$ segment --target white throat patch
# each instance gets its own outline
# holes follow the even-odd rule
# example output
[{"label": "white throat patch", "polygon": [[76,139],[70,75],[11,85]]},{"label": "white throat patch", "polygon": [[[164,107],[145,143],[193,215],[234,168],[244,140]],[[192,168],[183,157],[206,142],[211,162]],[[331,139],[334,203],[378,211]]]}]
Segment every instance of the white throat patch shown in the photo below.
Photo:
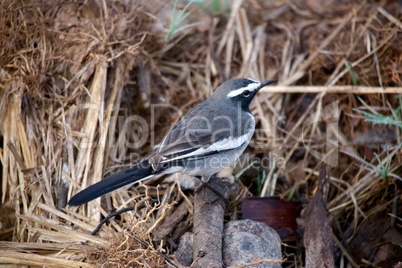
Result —
[{"label": "white throat patch", "polygon": [[229,98],[237,96],[241,94],[246,90],[250,91],[251,92],[255,91],[256,89],[260,87],[261,83],[256,81],[253,83],[252,83],[245,87],[240,88],[236,90],[231,91],[227,96],[227,98]]}]

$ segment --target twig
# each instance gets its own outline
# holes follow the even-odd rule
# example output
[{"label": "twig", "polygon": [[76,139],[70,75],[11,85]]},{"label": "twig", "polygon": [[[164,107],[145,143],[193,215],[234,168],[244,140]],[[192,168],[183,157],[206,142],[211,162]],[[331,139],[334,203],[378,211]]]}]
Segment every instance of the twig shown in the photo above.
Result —
[{"label": "twig", "polygon": [[22,170],[25,170],[26,168],[26,167],[23,160],[22,159],[18,152],[18,151],[12,142],[10,142],[7,144],[9,149],[12,153],[15,159],[19,165]]},{"label": "twig", "polygon": [[329,86],[331,87],[325,86],[284,86],[278,85],[280,86],[275,86],[264,88],[259,91],[262,93],[320,93],[324,92],[328,94],[329,93],[336,93],[359,94],[376,94],[380,93],[385,94],[402,94],[402,87],[369,87],[359,86],[360,87],[353,86]]},{"label": "twig", "polygon": [[[127,234],[145,247],[149,249],[153,248],[149,245],[149,244],[138,237],[133,233],[129,230],[126,230]],[[157,254],[163,258],[169,263],[175,267],[180,267],[175,261],[170,258],[165,254],[163,252],[157,251],[156,250],[156,254]]]},{"label": "twig", "polygon": [[359,267],[359,265],[355,262],[353,258],[349,253],[348,249],[346,249],[344,245],[342,243],[337,237],[336,235],[333,235],[334,241],[344,255],[348,260],[350,264],[354,267]]},{"label": "twig", "polygon": [[136,209],[132,206],[130,207],[124,208],[115,212],[111,213],[101,221],[91,234],[91,235],[95,236],[99,231],[102,226],[110,219],[125,212],[130,211]]},{"label": "twig", "polygon": [[[125,212],[134,210],[138,210],[146,207],[146,203],[142,203],[138,208],[136,208],[133,206],[121,209],[115,212],[111,213],[104,218],[98,225],[91,234],[91,235],[95,236],[99,231],[102,226],[110,219],[113,217],[117,216]],[[154,200],[152,200],[148,202],[152,205],[158,202]]]},{"label": "twig", "polygon": [[389,13],[382,7],[378,7],[377,9],[379,13],[380,13],[385,17],[391,22],[398,26],[401,30],[402,28],[402,23],[397,19]]}]

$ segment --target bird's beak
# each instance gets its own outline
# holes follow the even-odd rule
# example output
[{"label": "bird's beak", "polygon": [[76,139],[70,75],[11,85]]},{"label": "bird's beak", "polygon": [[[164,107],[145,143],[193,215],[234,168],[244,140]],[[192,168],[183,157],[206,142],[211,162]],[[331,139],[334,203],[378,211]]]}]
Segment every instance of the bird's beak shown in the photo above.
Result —
[{"label": "bird's beak", "polygon": [[279,80],[277,79],[270,79],[272,80],[267,80],[261,83],[260,89],[261,88],[262,88],[273,83],[277,82]]}]

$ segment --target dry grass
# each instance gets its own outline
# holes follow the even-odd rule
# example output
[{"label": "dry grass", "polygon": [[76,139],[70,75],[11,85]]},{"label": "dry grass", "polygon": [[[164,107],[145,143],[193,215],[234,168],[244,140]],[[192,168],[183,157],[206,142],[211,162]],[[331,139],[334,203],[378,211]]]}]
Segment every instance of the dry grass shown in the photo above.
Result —
[{"label": "dry grass", "polygon": [[[401,214],[401,182],[393,178],[384,179],[365,162],[380,166],[373,154],[377,152],[382,162],[393,155],[389,171],[401,175],[400,129],[370,124],[352,108],[368,109],[357,99],[359,94],[374,112],[391,115],[400,104],[396,94],[402,93],[402,56],[400,15],[395,14],[399,3],[312,1],[232,1],[230,10],[213,16],[208,10],[192,5],[192,12],[185,23],[200,22],[204,23],[178,33],[168,44],[164,43],[164,28],[168,24],[173,4],[162,1],[97,1],[99,2],[32,1],[3,1],[0,11],[0,86],[1,135],[3,140],[0,157],[2,165],[1,210],[3,215],[0,237],[15,242],[0,242],[0,263],[60,267],[172,266],[171,262],[157,254],[172,248],[178,237],[192,226],[191,194],[175,183],[159,192],[152,182],[131,191],[119,191],[112,194],[105,203],[94,201],[77,209],[64,210],[67,199],[80,190],[119,170],[123,169],[148,154],[180,115],[169,109],[157,109],[151,112],[151,105],[170,103],[185,112],[209,95],[218,84],[231,77],[250,77],[258,79],[279,78],[279,86],[264,90],[253,104],[252,111],[256,115],[258,128],[249,154],[273,152],[287,161],[285,168],[266,170],[270,174],[263,188],[263,195],[291,196],[292,190],[280,180],[287,177],[298,191],[309,200],[316,189],[318,160],[304,152],[304,144],[325,153],[324,137],[337,131],[315,123],[304,129],[305,141],[300,134],[306,118],[327,105],[337,101],[340,112],[338,125],[339,151],[338,165],[331,169],[331,183],[328,198],[329,217],[340,248],[341,259],[351,263],[358,262],[348,250],[348,242],[361,224],[370,218],[380,215],[401,232],[401,222],[394,217]],[[183,202],[189,203],[189,211],[180,230],[166,241],[152,241],[151,232]],[[111,221],[96,238],[89,235],[101,218],[116,209],[145,202],[151,198],[161,198],[158,204]],[[237,218],[237,205],[248,192],[244,186],[231,204],[231,218]],[[149,129],[142,128],[135,121],[125,126],[121,121],[138,114],[148,123]],[[155,135],[135,151],[125,143],[140,141],[147,131]]]}]

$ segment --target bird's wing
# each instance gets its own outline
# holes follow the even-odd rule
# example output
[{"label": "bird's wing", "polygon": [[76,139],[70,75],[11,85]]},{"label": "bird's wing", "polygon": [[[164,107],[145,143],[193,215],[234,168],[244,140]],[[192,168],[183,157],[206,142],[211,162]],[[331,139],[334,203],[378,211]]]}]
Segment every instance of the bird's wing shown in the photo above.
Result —
[{"label": "bird's wing", "polygon": [[[236,122],[232,122],[229,116],[222,116],[222,111],[214,111],[204,102],[199,105],[179,121],[167,135],[156,153],[149,159],[151,163],[156,164],[166,163],[172,161],[187,159],[199,158],[215,154],[220,152],[237,148],[249,141],[254,131],[254,122],[251,115],[252,122],[247,122],[250,126],[235,127]],[[208,113],[220,115],[212,118],[202,116]],[[208,109],[208,111],[203,110]]]},{"label": "bird's wing", "polygon": [[[165,141],[156,154],[150,158],[150,162],[157,164],[186,159],[190,159],[199,158],[216,154],[220,152],[237,148],[248,142],[253,134],[253,130],[247,130],[244,134],[239,136],[233,135],[229,129],[223,129],[223,131],[218,131],[214,132],[200,129],[196,131],[189,129],[183,131],[180,135],[173,131],[181,131],[178,129],[174,130],[166,137]],[[175,140],[170,138],[175,137]]]},{"label": "bird's wing", "polygon": [[233,138],[233,137],[226,133],[219,133],[216,135],[211,134],[201,135],[197,135],[198,133],[192,133],[180,139],[180,140],[166,147],[160,151],[156,154],[154,159],[159,159],[160,162],[165,162],[187,158],[198,158],[228,150],[234,149],[239,147],[249,140],[250,135],[247,133],[237,138]]}]

